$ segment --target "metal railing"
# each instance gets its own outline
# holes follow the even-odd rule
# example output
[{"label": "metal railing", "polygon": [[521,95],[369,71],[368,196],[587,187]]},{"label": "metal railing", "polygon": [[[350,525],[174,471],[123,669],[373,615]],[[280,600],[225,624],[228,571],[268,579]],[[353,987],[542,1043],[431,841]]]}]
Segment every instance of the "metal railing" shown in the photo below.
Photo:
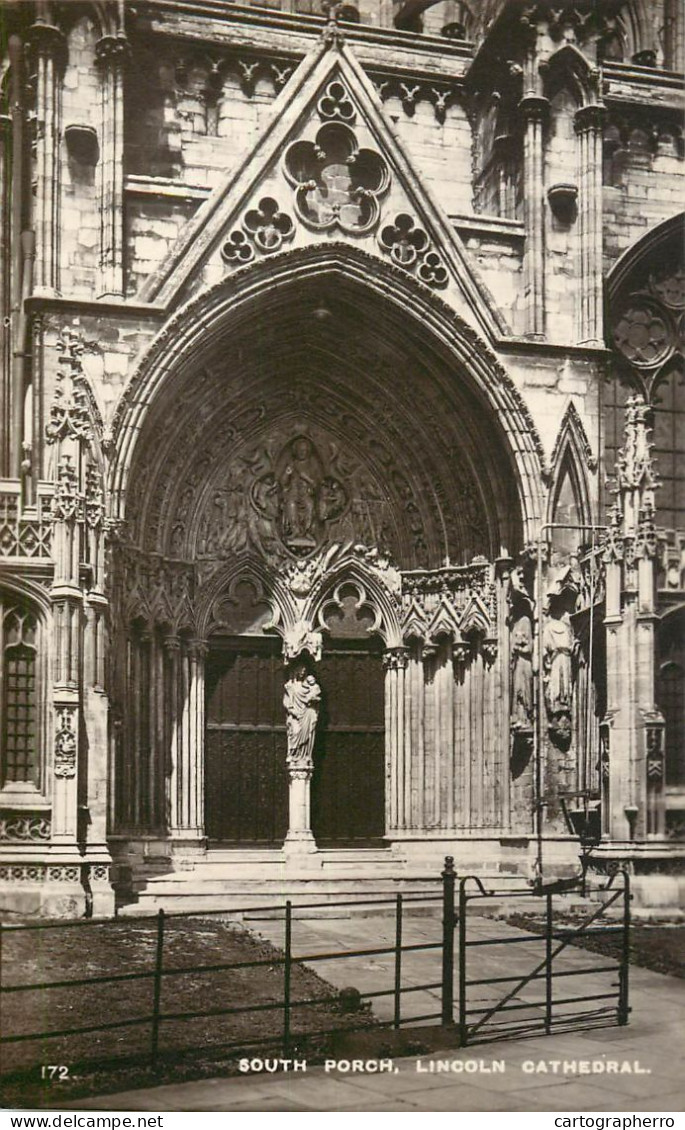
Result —
[{"label": "metal railing", "polygon": [[[403,1017],[402,1001],[405,994],[438,989],[445,996],[444,980],[407,984],[403,980],[403,956],[409,953],[444,949],[442,936],[433,941],[409,944],[403,942],[403,924],[407,905],[440,906],[443,897],[438,889],[435,894],[405,895],[398,893],[394,897],[296,903],[289,900],[279,906],[253,906],[224,910],[167,913],[161,908],[154,917],[121,919],[108,922],[89,920],[65,923],[36,923],[0,926],[0,1002],[15,994],[151,981],[151,1008],[145,1013],[97,1023],[0,1035],[0,1050],[3,1045],[86,1036],[148,1026],[146,1059],[153,1067],[159,1062],[164,1025],[176,1021],[187,1021],[272,1012],[282,1012],[281,1030],[274,1034],[220,1043],[222,1054],[273,1045],[279,1046],[284,1056],[289,1056],[295,1043],[340,1032],[383,1027],[399,1028],[404,1024],[440,1020],[444,1010]],[[154,956],[151,968],[122,973],[8,984],[2,974],[3,941],[19,933],[106,926],[118,927],[149,922],[154,935]],[[357,1025],[349,1017],[329,1027],[293,1031],[293,1012],[305,1006],[341,1006],[341,994],[296,999],[293,995],[293,967],[323,962],[392,955],[392,975],[390,987],[357,994],[356,1006],[384,997],[393,997],[393,1019],[385,1021],[367,1015]],[[267,912],[270,918],[280,915],[283,923],[283,952],[252,960],[171,966],[165,963],[168,925],[178,920],[219,917],[228,919]],[[295,916],[325,907],[329,911],[352,907],[394,913],[394,943],[365,948],[312,952],[294,952],[293,925]],[[164,1003],[171,979],[191,975],[208,975],[260,969],[283,969],[281,999],[256,1003],[165,1011]],[[128,1059],[129,1056],[107,1056],[107,1063]],[[177,1051],[193,1052],[190,1046]],[[134,1060],[141,1062],[140,1051]]]},{"label": "metal railing", "polygon": [[[613,878],[602,889],[608,896],[579,927],[561,928],[554,925],[554,890],[539,887],[487,888],[479,876],[457,878],[452,858],[448,856],[435,892],[331,901],[319,901],[203,911],[166,912],[161,908],[155,917],[0,925],[0,1006],[15,994],[123,985],[143,981],[151,982],[150,1005],[142,1014],[39,1031],[6,1032],[7,1020],[0,1032],[0,1050],[9,1045],[81,1037],[147,1027],[148,1034],[134,1056],[110,1054],[75,1061],[84,1064],[146,1059],[154,1067],[163,1055],[183,1055],[212,1050],[229,1055],[255,1048],[278,1047],[285,1057],[304,1042],[335,1033],[406,1026],[434,1021],[450,1029],[461,1046],[480,1040],[533,1031],[550,1032],[560,1024],[578,1026],[588,1021],[627,1024],[630,899],[628,875],[622,874],[623,884],[612,888]],[[22,933],[105,927],[116,929],[149,924],[152,960],[148,968],[91,976],[10,984],[3,973],[3,943]],[[298,998],[293,986],[293,969],[325,962],[388,957],[388,986],[356,994],[356,1006],[391,997],[393,1018],[382,1020],[362,1012],[357,1021],[351,1014],[326,1027],[297,1030],[292,1021],[297,1010],[309,1006],[344,1006],[343,993]],[[212,961],[202,964],[168,964],[168,924],[189,919],[234,919],[264,913],[283,922],[283,949],[261,957],[237,961]],[[531,900],[544,908],[544,957],[530,970],[505,976],[469,977],[475,948],[536,942],[536,933],[507,934],[501,937],[472,937],[469,926],[469,905],[489,900]],[[295,952],[294,922],[324,908],[329,911],[354,908],[394,914],[394,938],[386,944],[364,948]],[[282,969],[282,991],[277,999],[241,1004],[214,1003],[212,982],[196,1008],[165,1008],[175,978],[194,975],[215,976],[265,968]],[[165,1024],[269,1013],[281,1013],[281,1021],[270,1033],[197,1046],[163,1048]],[[621,959],[592,968],[561,970],[556,960],[565,949],[582,938],[621,933]],[[618,972],[618,990],[556,999],[552,988],[557,978]],[[420,906],[431,908],[435,913],[436,940],[409,943],[405,941],[406,910]],[[436,951],[436,977],[430,981],[406,983],[406,955]],[[439,1010],[408,1015],[403,1003],[407,994],[427,992],[439,999]],[[537,1015],[506,1031],[492,1023],[500,1014],[532,1008]],[[543,1012],[536,1005],[515,1000],[520,992],[541,979],[546,983]],[[473,1004],[472,989],[507,984],[513,985],[499,1000]],[[616,1002],[592,1013],[558,1014],[558,1007],[611,999]],[[620,925],[593,926],[621,897],[623,917]],[[455,1019],[455,941],[457,998]],[[557,887],[568,892],[568,882]]]},{"label": "metal railing", "polygon": [[[554,896],[569,890],[563,882],[545,889],[541,884],[530,889],[501,891],[486,888],[478,876],[467,876],[460,879],[457,911],[459,956],[458,1032],[460,1046],[465,1046],[477,1039],[551,1032],[561,1027],[577,1029],[581,1027],[615,1020],[618,1025],[627,1025],[629,1014],[630,905],[630,885],[628,873],[623,870],[614,888],[615,876],[596,891],[596,897],[606,896],[578,926],[555,927]],[[474,900],[505,899],[543,899],[543,923],[535,933],[471,939],[468,929],[468,904]],[[469,978],[470,950],[476,947],[493,947],[524,944],[530,950],[532,938],[544,943],[544,958],[535,961],[532,969],[503,976]],[[619,936],[621,954],[607,963],[591,966],[583,962],[574,968],[560,969],[554,963],[570,945],[583,945],[596,937]],[[608,973],[618,976],[610,991],[555,998],[554,984],[559,978],[590,977]],[[500,999],[484,1004],[471,1004],[469,989],[511,985]],[[539,980],[544,980],[544,1002],[518,1000],[519,994]],[[622,921],[609,925],[596,925],[620,899]],[[528,1012],[528,1016],[519,1023],[493,1025],[501,1013]],[[568,1006],[594,1004],[601,1001],[613,1003],[574,1012],[567,1011]],[[469,883],[475,884],[475,891],[466,890]]]}]

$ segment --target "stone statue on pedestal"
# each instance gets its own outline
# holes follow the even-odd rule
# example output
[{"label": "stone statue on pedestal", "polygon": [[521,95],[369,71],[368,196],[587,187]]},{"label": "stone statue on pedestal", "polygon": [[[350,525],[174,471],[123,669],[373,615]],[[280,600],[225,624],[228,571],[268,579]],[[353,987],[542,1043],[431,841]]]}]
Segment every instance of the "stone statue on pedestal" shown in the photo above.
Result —
[{"label": "stone statue on pedestal", "polygon": [[287,754],[287,763],[289,771],[298,770],[313,770],[313,752],[321,695],[321,689],[315,677],[308,673],[305,664],[300,664],[294,668],[290,678],[285,684],[283,704],[286,712]]}]

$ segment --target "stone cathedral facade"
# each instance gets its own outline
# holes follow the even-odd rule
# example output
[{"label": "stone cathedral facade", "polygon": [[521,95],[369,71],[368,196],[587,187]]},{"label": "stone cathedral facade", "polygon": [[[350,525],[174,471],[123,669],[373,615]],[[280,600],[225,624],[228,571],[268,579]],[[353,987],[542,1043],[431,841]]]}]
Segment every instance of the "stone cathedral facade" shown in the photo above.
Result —
[{"label": "stone cathedral facade", "polygon": [[600,873],[627,862],[644,902],[676,904],[685,854],[685,556],[683,172],[683,10],[677,0],[348,0],[322,9],[316,0],[268,0],[249,6],[222,0],[6,0],[2,10],[0,193],[2,424],[0,451],[0,878],[4,908],[52,915],[113,914],[115,902],[146,907],[177,897],[193,904],[391,883],[436,873],[447,852],[460,870],[551,878],[576,874],[581,850]]}]

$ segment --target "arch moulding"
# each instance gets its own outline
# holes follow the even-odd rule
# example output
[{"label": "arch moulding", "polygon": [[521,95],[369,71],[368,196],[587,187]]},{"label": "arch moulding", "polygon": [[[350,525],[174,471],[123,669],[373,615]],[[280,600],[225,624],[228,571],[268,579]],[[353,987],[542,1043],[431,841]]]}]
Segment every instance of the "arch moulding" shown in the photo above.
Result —
[{"label": "arch moulding", "polygon": [[148,348],[123,393],[113,418],[110,484],[114,519],[125,519],[126,496],[139,437],[143,432],[150,407],[185,375],[200,372],[203,362],[230,332],[251,322],[256,326],[307,282],[351,283],[368,303],[390,304],[393,314],[410,327],[407,332],[428,341],[445,368],[462,373],[505,437],[514,466],[521,509],[524,541],[535,537],[542,510],[543,447],[533,421],[515,385],[496,356],[475,331],[448,304],[415,279],[372,255],[340,243],[288,251],[244,268],[188,301],[182,308],[172,314]]}]

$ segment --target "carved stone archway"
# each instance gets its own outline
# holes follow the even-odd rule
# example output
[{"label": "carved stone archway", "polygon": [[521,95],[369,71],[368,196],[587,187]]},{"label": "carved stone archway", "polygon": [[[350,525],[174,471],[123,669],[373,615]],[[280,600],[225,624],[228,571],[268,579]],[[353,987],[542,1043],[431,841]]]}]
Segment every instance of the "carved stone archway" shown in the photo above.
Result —
[{"label": "carved stone archway", "polygon": [[[521,547],[538,511],[540,460],[534,429],[512,384],[480,338],[427,289],[393,269],[368,270],[367,256],[334,245],[275,257],[266,275],[258,264],[195,300],[169,322],[145,357],[118,410],[116,453],[111,482],[120,520],[112,562],[115,653],[112,698],[123,721],[117,758],[131,767],[131,795],[143,781],[151,796],[126,805],[120,821],[123,832],[154,831],[188,846],[202,843],[206,649],[213,630],[226,631],[236,584],[255,581],[254,604],[268,606],[270,619],[260,619],[259,635],[281,636],[284,659],[294,661],[304,652],[317,661],[327,607],[341,583],[373,594],[374,628],[386,648],[385,709],[388,832],[470,819],[452,794],[444,813],[437,798],[429,811],[408,796],[416,753],[403,735],[412,695],[442,714],[428,736],[435,747],[430,774],[451,773],[453,753],[439,744],[454,738],[452,682],[457,671],[475,718],[488,679],[488,758],[497,759],[499,667],[494,562]],[[131,676],[155,689],[133,708]],[[500,748],[508,750],[508,735],[502,731]]]}]

